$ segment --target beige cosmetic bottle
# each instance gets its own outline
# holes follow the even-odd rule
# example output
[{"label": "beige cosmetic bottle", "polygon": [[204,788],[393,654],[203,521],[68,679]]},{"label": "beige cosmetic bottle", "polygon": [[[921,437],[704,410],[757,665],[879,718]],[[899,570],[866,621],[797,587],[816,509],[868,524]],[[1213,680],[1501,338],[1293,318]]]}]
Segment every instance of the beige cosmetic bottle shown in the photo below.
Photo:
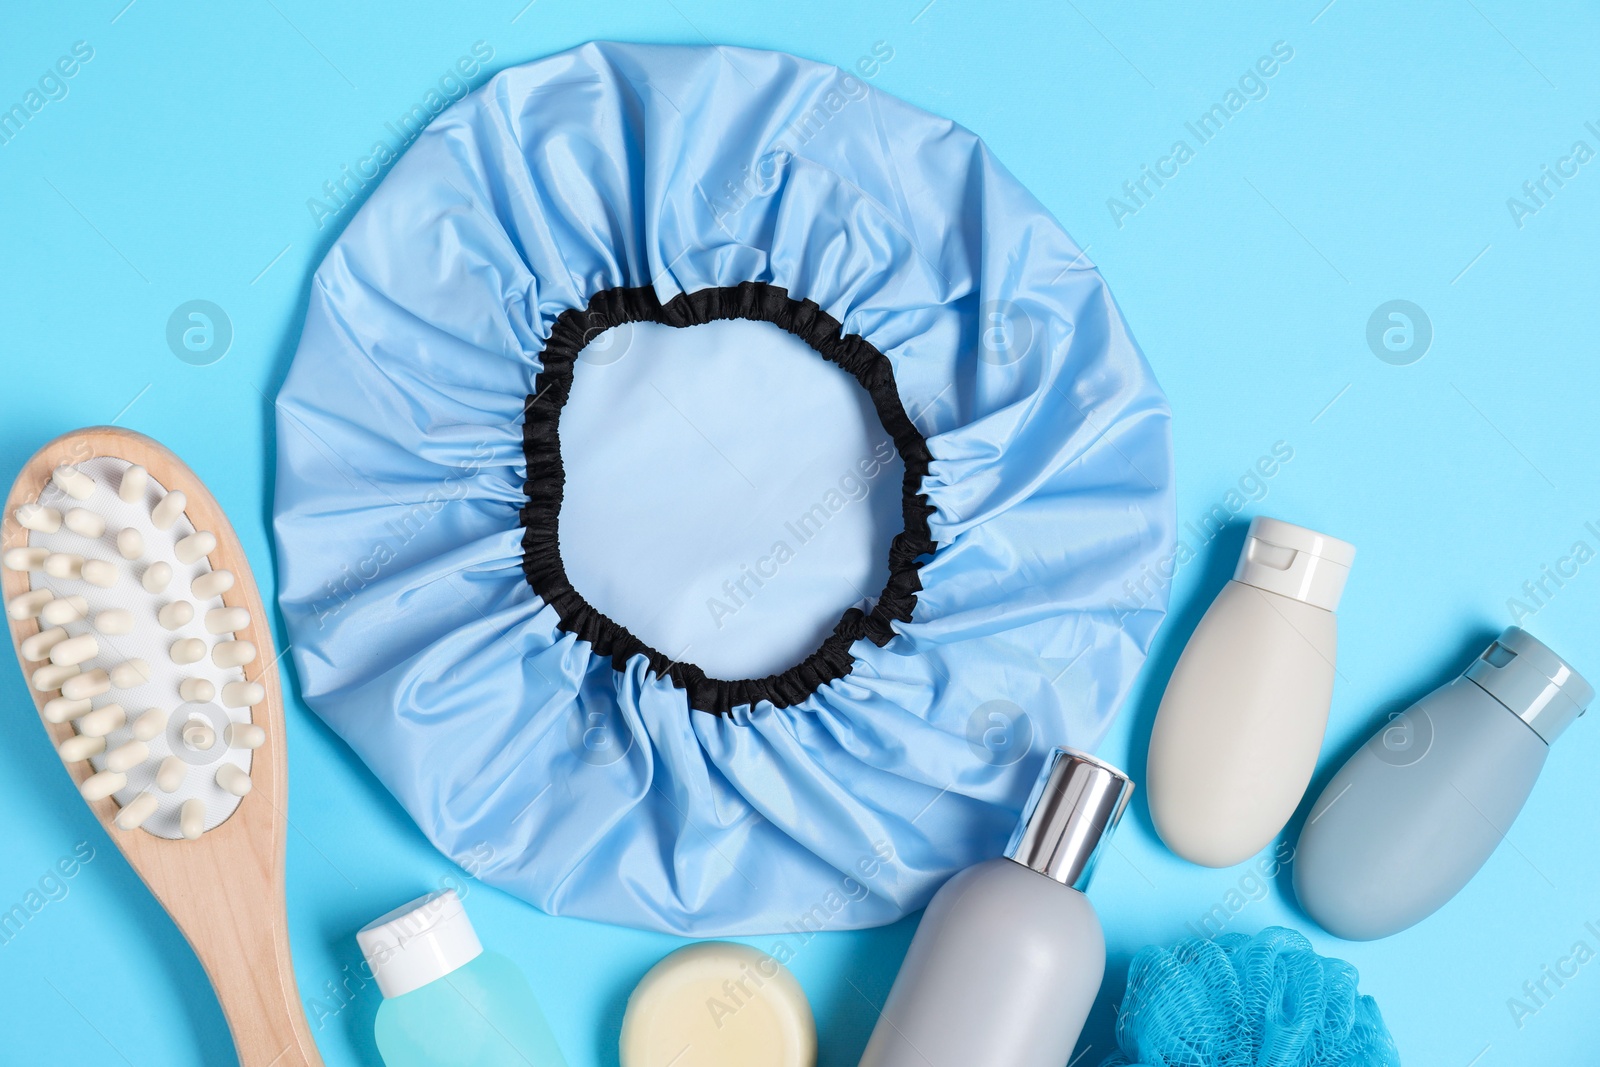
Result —
[{"label": "beige cosmetic bottle", "polygon": [[1327,722],[1337,657],[1337,607],[1356,551],[1352,545],[1312,530],[1262,516],[1253,519],[1235,574],[1212,603],[1182,653],[1160,704],[1150,742],[1146,785],[1153,822],[1163,841],[1178,855],[1202,866],[1228,867],[1250,858],[1271,842],[1296,809],[1312,777]]}]

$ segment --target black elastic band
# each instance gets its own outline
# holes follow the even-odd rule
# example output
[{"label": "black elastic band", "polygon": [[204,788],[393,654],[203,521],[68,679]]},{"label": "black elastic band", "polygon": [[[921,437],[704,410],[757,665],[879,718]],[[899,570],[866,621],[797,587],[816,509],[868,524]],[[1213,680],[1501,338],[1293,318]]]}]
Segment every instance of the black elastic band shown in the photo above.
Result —
[{"label": "black elastic band", "polygon": [[[841,324],[810,301],[794,301],[783,288],[748,281],[738,286],[705,289],[660,303],[652,287],[616,288],[597,293],[585,309],[570,309],[557,318],[541,357],[543,367],[525,407],[524,444],[527,462],[526,505],[521,509],[525,574],[533,589],[557,611],[561,628],[590,643],[620,671],[634,655],[645,655],[652,671],[686,690],[692,708],[719,714],[764,700],[782,708],[802,702],[821,686],[849,673],[854,666],[849,647],[864,636],[881,647],[893,637],[892,621],[910,622],[920,585],[919,566],[937,547],[930,535],[928,517],[934,510],[920,490],[931,459],[926,442],[903,409],[888,358],[860,336],[843,334]],[[854,376],[867,391],[905,466],[902,493],[904,528],[890,543],[888,581],[871,613],[851,607],[816,651],[788,670],[759,679],[726,680],[709,677],[696,665],[672,660],[593,607],[570,584],[559,549],[558,524],[565,480],[559,441],[559,416],[570,395],[575,362],[588,342],[609,327],[646,320],[680,328],[726,319],[757,320],[778,325]]]}]

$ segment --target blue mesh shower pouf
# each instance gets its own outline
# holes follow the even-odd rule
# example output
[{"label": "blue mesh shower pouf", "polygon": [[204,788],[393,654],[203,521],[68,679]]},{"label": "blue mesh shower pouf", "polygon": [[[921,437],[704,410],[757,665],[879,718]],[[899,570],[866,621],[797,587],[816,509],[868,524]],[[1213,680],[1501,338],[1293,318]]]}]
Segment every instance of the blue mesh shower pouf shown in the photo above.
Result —
[{"label": "blue mesh shower pouf", "polygon": [[1118,1052],[1102,1062],[1106,1067],[1399,1067],[1399,1055],[1373,998],[1357,993],[1358,971],[1346,961],[1318,956],[1304,936],[1288,928],[1270,927],[1256,935],[1224,934],[1213,940],[1187,939],[1166,950],[1153,945],[1140,951],[1133,960],[1117,1023]]},{"label": "blue mesh shower pouf", "polygon": [[552,912],[698,936],[856,928],[891,922],[921,905],[952,872],[1000,852],[1045,753],[1056,743],[1093,748],[1125,696],[1164,612],[1175,537],[1168,407],[1097,271],[1063,230],[969,131],[882,94],[853,73],[775,53],[729,48],[593,44],[503,72],[438,116],[361,207],[315,273],[300,346],[277,401],[275,528],[282,604],[304,699],[360,755],[437,847],[484,879]]}]

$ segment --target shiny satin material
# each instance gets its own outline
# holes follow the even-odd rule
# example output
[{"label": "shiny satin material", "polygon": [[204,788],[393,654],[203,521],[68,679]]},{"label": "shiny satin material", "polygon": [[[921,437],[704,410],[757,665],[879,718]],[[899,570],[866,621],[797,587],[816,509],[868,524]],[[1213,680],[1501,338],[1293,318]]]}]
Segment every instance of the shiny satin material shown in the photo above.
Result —
[{"label": "shiny satin material", "polygon": [[[299,351],[278,400],[276,525],[282,606],[305,699],[359,753],[439,848],[483,878],[551,912],[699,936],[857,928],[890,922],[923,904],[952,872],[1000,853],[1045,756],[1057,743],[1092,749],[1126,694],[1164,611],[1174,532],[1168,407],[1098,273],[1059,226],[969,132],[872,89],[855,76],[786,55],[738,49],[594,44],[504,72],[435,119],[362,208],[316,272]],[[854,670],[793,707],[743,706],[724,717],[690,709],[683,692],[635,657],[616,668],[559,626],[521,572],[522,415],[553,320],[605,288],[653,285],[661,298],[749,281],[770,283],[820,307],[889,356],[902,402],[934,456],[924,487],[938,550],[924,565],[913,617],[886,646],[856,641]],[[666,487],[642,511],[676,506]],[[1126,581],[1153,592],[1134,607]],[[606,529],[576,532],[604,544]]]}]

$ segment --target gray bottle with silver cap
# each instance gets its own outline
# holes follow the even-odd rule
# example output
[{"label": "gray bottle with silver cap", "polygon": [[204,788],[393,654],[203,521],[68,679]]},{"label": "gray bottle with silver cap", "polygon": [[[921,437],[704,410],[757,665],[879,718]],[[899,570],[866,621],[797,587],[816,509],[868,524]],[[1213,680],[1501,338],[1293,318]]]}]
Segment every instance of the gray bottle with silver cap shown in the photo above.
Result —
[{"label": "gray bottle with silver cap", "polygon": [[1059,747],[1050,754],[1004,856],[964,870],[944,885],[929,904],[865,1052],[860,1067],[1062,1067],[1070,1058],[1104,976],[1104,937],[1095,910],[1083,894],[1101,850],[1124,810],[1134,785],[1120,770],[1090,756]]},{"label": "gray bottle with silver cap", "polygon": [[1486,862],[1522,808],[1544,764],[1551,743],[1582,714],[1594,695],[1593,687],[1557,654],[1520,628],[1510,627],[1458,678],[1426,696],[1384,726],[1335,776],[1312,807],[1300,837],[1293,868],[1296,893],[1307,913],[1329,932],[1350,941],[1388,937],[1421,921],[1453,898]]}]

